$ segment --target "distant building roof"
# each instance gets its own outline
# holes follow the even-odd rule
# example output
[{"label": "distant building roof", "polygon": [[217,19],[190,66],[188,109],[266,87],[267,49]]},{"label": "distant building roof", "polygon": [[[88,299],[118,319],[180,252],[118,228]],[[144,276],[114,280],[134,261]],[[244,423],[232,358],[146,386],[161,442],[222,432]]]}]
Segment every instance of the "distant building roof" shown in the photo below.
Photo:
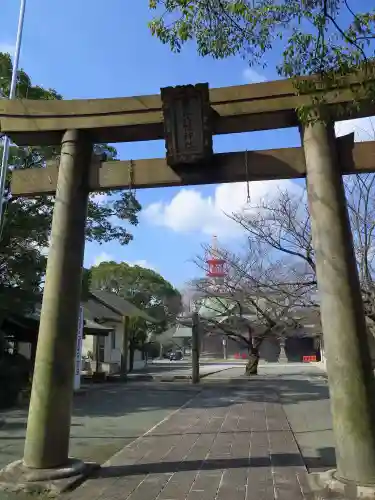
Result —
[{"label": "distant building roof", "polygon": [[89,298],[89,299],[83,302],[82,305],[84,313],[84,318],[93,321],[97,321],[101,322],[106,321],[117,322],[121,322],[123,316],[114,312],[110,309],[93,298]]},{"label": "distant building roof", "polygon": [[93,314],[98,321],[100,318],[112,321],[121,321],[122,316],[136,317],[140,317],[151,323],[158,323],[159,321],[121,297],[113,293],[101,290],[89,291],[87,302],[83,302],[83,307],[92,314]]},{"label": "distant building roof", "polygon": [[166,330],[162,333],[157,335],[153,335],[153,340],[158,342],[162,344],[169,342],[176,344],[178,344],[178,340],[187,339],[192,338],[192,331],[191,327],[177,324],[172,326]]},{"label": "distant building roof", "polygon": [[[122,322],[122,316],[141,317],[147,321],[157,323],[155,319],[126,300],[113,293],[104,291],[92,291],[88,293],[87,299],[81,303],[83,308],[85,324],[84,330],[88,334],[96,334],[94,332],[103,332],[99,335],[107,334],[114,329],[110,327],[106,327],[97,323],[105,321],[114,322]],[[36,307],[34,312],[24,316],[32,320],[39,322],[41,310],[41,305]]]},{"label": "distant building roof", "polygon": [[219,316],[226,315],[238,306],[236,302],[232,300],[228,299],[224,297],[209,297],[204,298],[201,303],[201,305],[198,310],[199,315],[204,318],[216,318]]},{"label": "distant building roof", "polygon": [[192,328],[190,327],[179,325],[178,324],[175,328],[175,330],[172,336],[172,338],[176,339],[179,338],[191,338],[192,336]]},{"label": "distant building roof", "polygon": [[108,336],[113,330],[114,332],[114,328],[105,326],[98,323],[92,320],[88,319],[84,319],[84,332],[86,335],[103,336]]},{"label": "distant building roof", "polygon": [[[6,317],[2,324],[2,330],[7,338],[10,339],[14,338],[21,342],[32,342],[37,339],[39,327],[40,316],[38,312],[36,312],[31,315],[26,315],[20,316],[14,315]],[[84,334],[96,336],[108,336],[111,331],[113,331],[113,328],[101,325],[92,320],[84,318]]]}]

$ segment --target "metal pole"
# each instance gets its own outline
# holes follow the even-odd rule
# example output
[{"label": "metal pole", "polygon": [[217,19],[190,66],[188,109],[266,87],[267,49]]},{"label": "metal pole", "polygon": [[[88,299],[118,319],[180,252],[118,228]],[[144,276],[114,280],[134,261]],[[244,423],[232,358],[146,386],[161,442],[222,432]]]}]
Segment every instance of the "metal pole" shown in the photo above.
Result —
[{"label": "metal pole", "polygon": [[[19,15],[17,34],[13,65],[12,75],[9,95],[9,99],[14,99],[16,91],[18,71],[20,53],[23,30],[26,0],[21,0]],[[8,137],[6,135],[3,140],[3,150],[0,174],[0,232],[3,226],[3,218],[4,200],[5,184],[8,170],[9,152],[9,146],[10,142]]]}]

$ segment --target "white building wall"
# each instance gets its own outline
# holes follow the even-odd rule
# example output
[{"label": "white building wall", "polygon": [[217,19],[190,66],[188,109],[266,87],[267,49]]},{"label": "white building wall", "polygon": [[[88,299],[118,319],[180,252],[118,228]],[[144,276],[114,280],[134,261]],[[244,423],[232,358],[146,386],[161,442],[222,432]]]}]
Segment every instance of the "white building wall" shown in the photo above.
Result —
[{"label": "white building wall", "polygon": [[94,336],[90,335],[85,335],[82,341],[82,356],[85,357],[86,357],[88,352],[90,352],[94,355],[95,355],[95,351]]},{"label": "white building wall", "polygon": [[31,359],[31,343],[25,342],[19,342],[18,345],[18,352],[23,356],[28,359]]},{"label": "white building wall", "polygon": [[[115,332],[110,334],[105,338],[104,359],[105,364],[111,365],[111,371],[115,371],[120,369],[121,361],[121,354],[123,334],[123,325],[118,323],[111,325],[115,328]],[[139,369],[145,366],[145,363],[142,359],[142,355],[141,351],[136,350],[134,354],[134,369]],[[130,360],[128,355],[128,370]]]},{"label": "white building wall", "polygon": [[[111,333],[105,338],[104,345],[104,361],[102,369],[107,372],[114,373],[118,372],[120,370],[121,360],[122,334],[122,324],[115,324],[110,326],[115,326],[115,343],[113,343],[113,334]],[[82,358],[86,358],[88,353],[92,353],[95,359],[96,337],[92,335],[85,335],[82,341]],[[18,347],[18,352],[28,359],[31,359],[31,344],[26,342],[19,342]],[[142,360],[142,352],[136,349],[134,356],[134,369],[139,369],[145,366],[145,361]],[[86,364],[83,363],[82,367],[84,371]],[[130,361],[128,355],[128,370]]]}]

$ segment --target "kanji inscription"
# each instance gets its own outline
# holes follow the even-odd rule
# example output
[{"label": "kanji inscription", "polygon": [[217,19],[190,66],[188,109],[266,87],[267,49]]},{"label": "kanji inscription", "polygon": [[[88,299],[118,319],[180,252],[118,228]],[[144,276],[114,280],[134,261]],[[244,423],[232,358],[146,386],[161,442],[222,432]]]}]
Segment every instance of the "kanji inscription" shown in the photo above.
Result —
[{"label": "kanji inscription", "polygon": [[184,164],[196,164],[208,159],[212,156],[213,152],[212,143],[212,111],[210,105],[208,84],[199,84],[195,85],[191,85],[172,87],[161,89],[162,106],[164,118],[164,127],[168,165],[173,167]]}]

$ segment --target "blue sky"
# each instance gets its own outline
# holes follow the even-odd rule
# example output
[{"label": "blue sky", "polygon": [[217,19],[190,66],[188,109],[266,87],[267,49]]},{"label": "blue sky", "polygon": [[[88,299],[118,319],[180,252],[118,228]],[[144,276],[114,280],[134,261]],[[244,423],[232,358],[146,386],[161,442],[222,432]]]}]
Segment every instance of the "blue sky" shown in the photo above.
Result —
[{"label": "blue sky", "polygon": [[[97,0],[27,0],[25,23],[21,55],[21,65],[36,84],[55,89],[67,99],[80,98],[113,97],[159,93],[161,87],[180,84],[209,82],[210,87],[217,87],[242,84],[261,79],[276,79],[275,62],[270,56],[268,69],[250,70],[240,57],[218,62],[197,56],[193,43],[180,54],[173,54],[148,32],[147,22],[150,18],[147,0],[111,0],[107,3]],[[178,287],[201,273],[191,261],[200,252],[202,243],[209,241],[212,233],[218,233],[219,239],[226,245],[239,246],[243,235],[222,216],[222,210],[231,211],[247,200],[244,186],[224,186],[208,186],[181,189],[171,188],[138,191],[138,198],[144,208],[138,228],[130,228],[134,235],[134,241],[124,248],[114,242],[101,245],[90,243],[86,245],[85,266],[107,257],[119,261],[147,263]],[[300,144],[297,130],[290,129],[215,137],[215,152],[295,146]],[[2,0],[0,22],[0,50],[11,49],[15,42],[19,2],[14,0]],[[121,159],[160,157],[165,154],[164,142],[160,141],[116,145]],[[252,194],[256,196],[276,188],[275,182],[266,189],[263,183],[253,183]]]}]

